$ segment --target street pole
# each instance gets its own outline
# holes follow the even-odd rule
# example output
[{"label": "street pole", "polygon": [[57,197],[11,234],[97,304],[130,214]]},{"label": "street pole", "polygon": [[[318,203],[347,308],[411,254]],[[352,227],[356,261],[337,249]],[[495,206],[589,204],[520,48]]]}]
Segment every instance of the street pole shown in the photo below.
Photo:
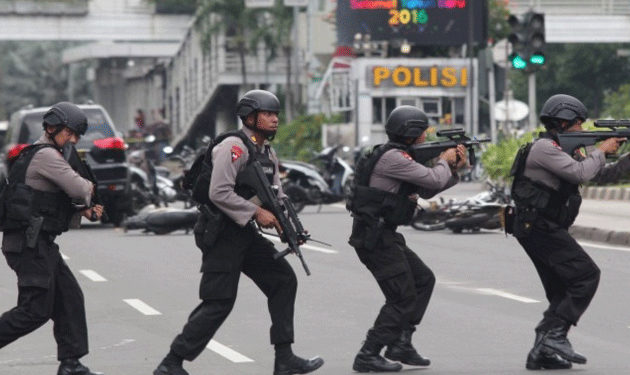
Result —
[{"label": "street pole", "polygon": [[[488,87],[489,101],[490,133],[491,143],[497,143],[496,124],[495,113],[494,115],[496,101],[495,84],[495,70],[493,58],[489,59],[490,63],[490,68],[488,71]],[[492,51],[489,52],[492,54]]]},{"label": "street pole", "polygon": [[535,129],[537,125],[536,106],[536,76],[535,72],[531,72],[528,76],[528,89],[529,111],[529,129],[530,131]]}]

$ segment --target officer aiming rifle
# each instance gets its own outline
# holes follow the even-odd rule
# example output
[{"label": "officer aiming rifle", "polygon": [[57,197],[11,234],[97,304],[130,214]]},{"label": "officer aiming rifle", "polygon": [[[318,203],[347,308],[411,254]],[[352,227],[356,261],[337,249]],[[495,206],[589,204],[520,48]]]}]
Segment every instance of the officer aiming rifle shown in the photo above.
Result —
[{"label": "officer aiming rifle", "polygon": [[449,141],[442,141],[418,144],[413,146],[415,154],[414,159],[418,162],[423,164],[432,159],[439,156],[442,152],[452,148],[454,148],[461,144],[465,146],[468,150],[470,165],[476,164],[476,160],[475,156],[474,147],[478,146],[482,143],[490,142],[491,138],[486,138],[478,139],[473,137],[473,140],[467,136],[462,128],[457,128],[439,131],[435,134],[440,137],[447,137]]},{"label": "officer aiming rifle", "polygon": [[594,122],[594,126],[598,128],[609,128],[611,131],[585,131],[569,132],[558,134],[559,144],[563,151],[571,155],[573,155],[577,149],[594,145],[599,142],[611,138],[625,138],[630,137],[630,120],[598,120]]}]

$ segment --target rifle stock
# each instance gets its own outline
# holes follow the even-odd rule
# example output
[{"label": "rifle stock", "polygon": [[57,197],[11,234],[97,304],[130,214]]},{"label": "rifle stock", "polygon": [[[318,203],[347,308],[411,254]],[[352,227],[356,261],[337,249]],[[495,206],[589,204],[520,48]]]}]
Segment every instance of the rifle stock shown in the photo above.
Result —
[{"label": "rifle stock", "polygon": [[[103,205],[103,202],[98,191],[98,183],[92,169],[85,160],[82,159],[73,143],[67,143],[63,150],[64,158],[75,171],[83,178],[92,182],[94,188],[92,201],[93,205]],[[91,221],[97,221],[96,213],[92,212],[92,216],[88,219]],[[108,218],[106,212],[103,210],[102,218],[107,222]]]},{"label": "rifle stock", "polygon": [[415,160],[420,163],[424,163],[438,156],[447,149],[454,148],[461,144],[465,146],[468,150],[470,166],[476,164],[476,159],[474,150],[474,146],[478,146],[482,143],[490,142],[491,138],[486,138],[478,139],[473,137],[472,139],[465,135],[464,130],[460,128],[441,131],[437,133],[438,136],[450,138],[448,141],[442,141],[426,143],[413,146],[415,153]]},{"label": "rifle stock", "polygon": [[568,132],[558,134],[559,144],[563,151],[572,156],[578,148],[592,146],[601,141],[611,138],[630,138],[630,120],[598,120],[593,124],[598,128],[609,128],[609,131],[590,131]]},{"label": "rifle stock", "polygon": [[[237,183],[247,186],[255,191],[263,207],[271,212],[277,219],[282,230],[281,240],[289,245],[286,250],[279,252],[274,255],[274,260],[293,252],[298,256],[307,275],[311,274],[299,247],[300,243],[304,242],[310,238],[309,234],[305,232],[290,201],[288,205],[282,206],[276,194],[273,190],[259,162],[254,160],[237,176]],[[287,213],[283,212],[286,207]]]}]

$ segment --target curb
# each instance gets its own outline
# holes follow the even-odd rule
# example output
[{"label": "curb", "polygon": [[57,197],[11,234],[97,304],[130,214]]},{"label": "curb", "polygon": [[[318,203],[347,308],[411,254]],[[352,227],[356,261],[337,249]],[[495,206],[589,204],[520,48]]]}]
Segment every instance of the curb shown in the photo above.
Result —
[{"label": "curb", "polygon": [[590,186],[580,187],[580,192],[583,199],[602,200],[613,200],[630,201],[630,188],[612,187]]},{"label": "curb", "polygon": [[626,232],[600,229],[591,227],[573,226],[569,228],[569,232],[575,239],[592,241],[595,242],[601,242],[616,245],[626,246],[630,245],[630,232]]}]

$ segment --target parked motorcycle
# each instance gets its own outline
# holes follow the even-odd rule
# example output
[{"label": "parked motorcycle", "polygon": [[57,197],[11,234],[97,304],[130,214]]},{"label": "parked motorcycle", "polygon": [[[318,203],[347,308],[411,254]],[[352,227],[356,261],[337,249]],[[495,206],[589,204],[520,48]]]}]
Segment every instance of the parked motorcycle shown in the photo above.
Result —
[{"label": "parked motorcycle", "polygon": [[321,165],[321,175],[328,184],[331,190],[336,194],[346,196],[349,194],[353,177],[354,179],[354,171],[352,167],[338,155],[339,151],[343,148],[339,144],[338,146],[327,147],[322,150],[311,159],[311,163],[318,165]]},{"label": "parked motorcycle", "polygon": [[164,175],[169,172],[156,166],[147,158],[144,150],[136,150],[129,154],[128,160],[130,173],[132,206],[133,212],[138,212],[144,207],[150,204],[158,206],[162,204],[166,206],[177,198],[177,193],[173,182]]},{"label": "parked motorcycle", "polygon": [[434,202],[430,202],[428,207],[419,207],[411,223],[412,227],[419,230],[437,230],[447,228],[451,230],[455,233],[460,233],[464,230],[478,231],[481,229],[497,229],[501,227],[500,216],[500,212],[503,207],[510,203],[511,199],[505,188],[488,182],[489,190],[478,194],[465,200],[461,201],[450,200],[446,203],[442,198],[440,203]]},{"label": "parked motorcycle", "polygon": [[336,203],[342,201],[345,197],[341,194],[337,194],[331,190],[328,184],[320,174],[315,166],[305,163],[293,161],[286,161],[284,160],[280,162],[279,168],[281,176],[282,189],[292,202],[296,211],[299,212],[307,205],[318,205]]},{"label": "parked motorcycle", "polygon": [[124,220],[122,224],[124,231],[135,230],[143,230],[144,233],[154,233],[160,235],[170,233],[177,230],[185,230],[187,235],[192,228],[193,230],[199,214],[198,208],[181,209],[173,208],[156,208],[152,205],[146,207],[137,214]]}]

